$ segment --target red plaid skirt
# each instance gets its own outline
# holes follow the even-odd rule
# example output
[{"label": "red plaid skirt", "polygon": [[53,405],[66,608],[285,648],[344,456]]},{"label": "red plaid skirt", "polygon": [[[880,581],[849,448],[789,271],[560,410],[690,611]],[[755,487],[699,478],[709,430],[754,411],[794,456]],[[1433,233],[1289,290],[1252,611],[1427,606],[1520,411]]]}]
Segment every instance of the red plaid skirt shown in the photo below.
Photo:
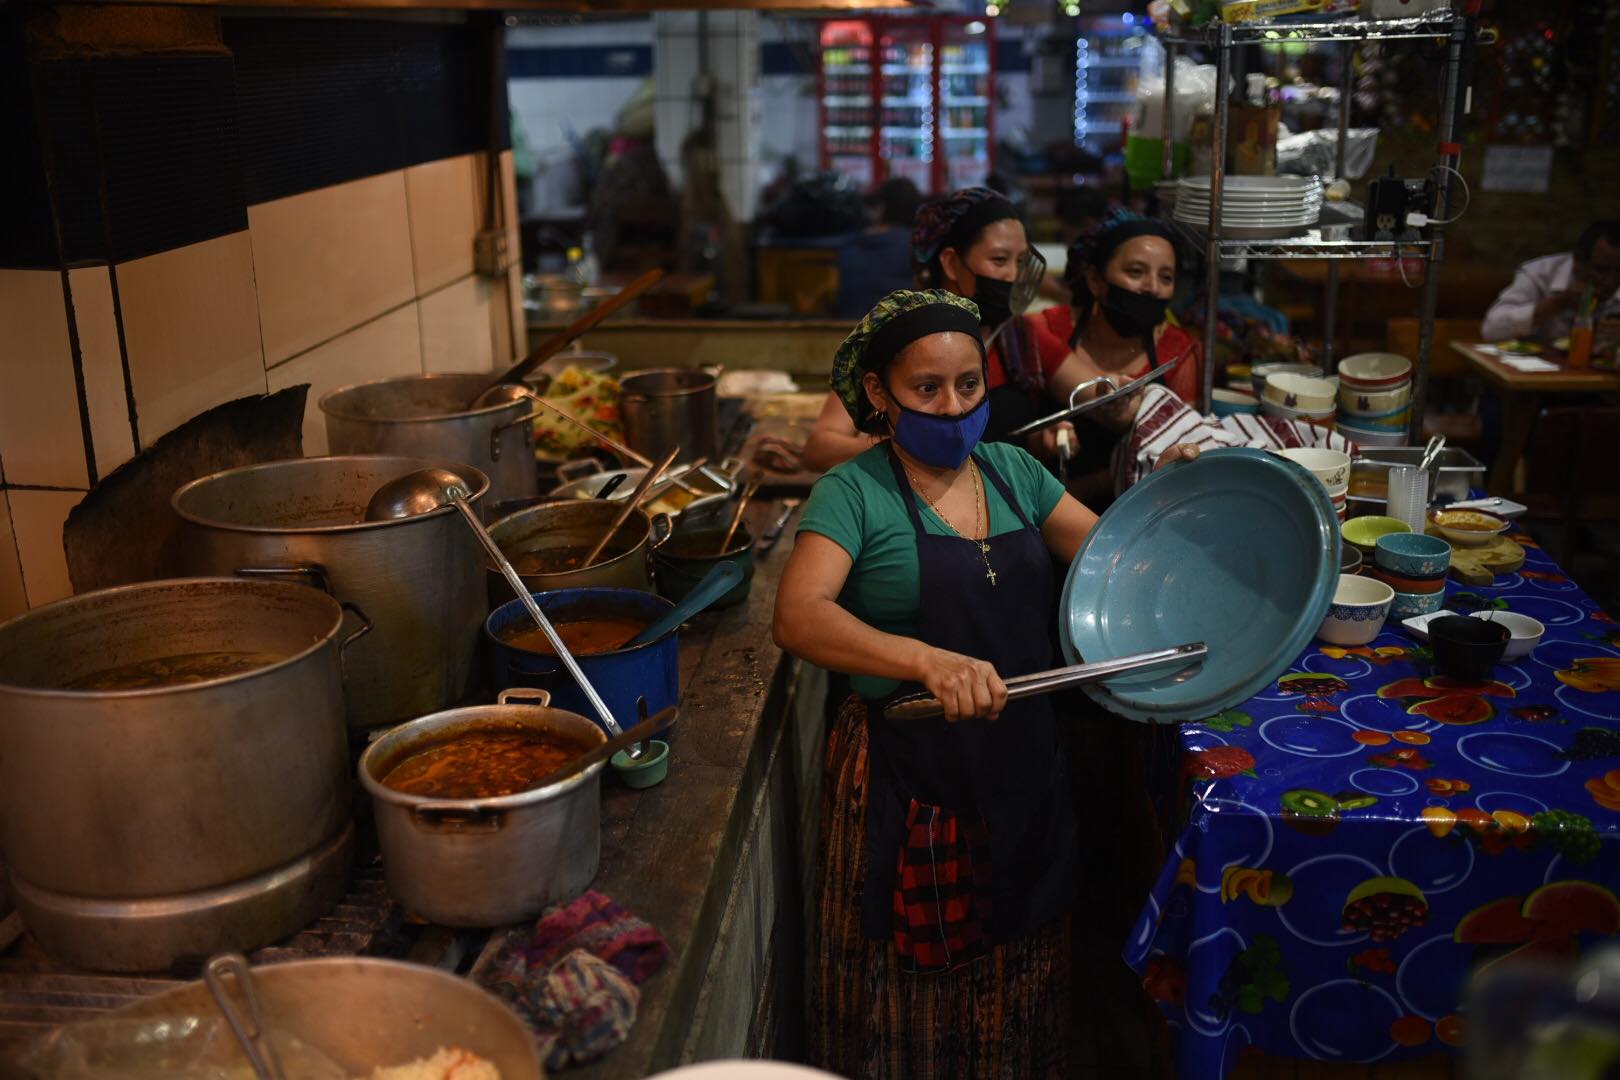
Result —
[{"label": "red plaid skirt", "polygon": [[952,810],[911,800],[906,819],[906,839],[898,855],[896,885],[893,895],[893,938],[900,970],[912,973],[934,973],[954,970],[986,954],[991,912],[989,834],[981,819],[967,823]]}]

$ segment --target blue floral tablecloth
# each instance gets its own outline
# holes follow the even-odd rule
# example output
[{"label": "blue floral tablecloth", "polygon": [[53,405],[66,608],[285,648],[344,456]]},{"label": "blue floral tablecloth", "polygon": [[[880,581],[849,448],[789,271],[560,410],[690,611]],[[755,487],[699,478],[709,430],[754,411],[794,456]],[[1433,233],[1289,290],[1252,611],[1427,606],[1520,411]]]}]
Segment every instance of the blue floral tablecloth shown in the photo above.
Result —
[{"label": "blue floral tablecloth", "polygon": [[1481,588],[1447,581],[1447,608],[1463,611],[1492,608],[1524,613],[1546,624],[1546,634],[1531,656],[1496,666],[1489,681],[1459,684],[1435,675],[1427,648],[1393,620],[1370,646],[1340,649],[1315,641],[1268,691],[1210,720],[1181,727],[1180,766],[1187,820],[1127,945],[1126,957],[1177,1032],[1180,1074],[1188,1078],[1221,1077],[1249,1046],[1272,1056],[1340,1062],[1392,1061],[1432,1055],[1462,1044],[1464,987],[1471,971],[1509,955],[1569,956],[1620,929],[1620,627],[1525,536],[1526,566]]}]

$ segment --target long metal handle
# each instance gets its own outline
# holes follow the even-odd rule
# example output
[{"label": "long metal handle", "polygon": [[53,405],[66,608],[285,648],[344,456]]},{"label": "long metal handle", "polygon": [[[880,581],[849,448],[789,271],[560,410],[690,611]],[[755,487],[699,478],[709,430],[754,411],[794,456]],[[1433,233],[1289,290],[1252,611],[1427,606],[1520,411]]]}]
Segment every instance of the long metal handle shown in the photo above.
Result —
[{"label": "long metal handle", "polygon": [[600,556],[607,545],[647,493],[658,481],[680,452],[680,447],[672,448],[660,462],[648,468],[629,498],[624,500],[610,527],[594,545],[581,564],[581,569],[589,568]]},{"label": "long metal handle", "polygon": [[[1035,673],[1006,680],[1009,701],[1097,681],[1121,674],[1173,667],[1183,667],[1200,661],[1208,652],[1205,643],[1190,643],[1174,647],[1134,654],[1109,660],[1087,663]],[[942,715],[945,709],[937,698],[926,696],[905,699],[889,705],[884,712],[885,718],[893,720],[921,719]]]},{"label": "long metal handle", "polygon": [[615,735],[620,733],[620,728],[610,711],[563,642],[559,634],[534,599],[528,588],[484,526],[460,489],[452,487],[448,492],[491,559],[500,570],[515,593],[544,634],[561,661],[579,686],[608,729]]},{"label": "long metal handle", "polygon": [[[235,1036],[256,1076],[261,1080],[282,1080],[283,1075],[269,1042],[247,962],[241,954],[232,953],[215,956],[208,963],[204,972],[204,981]],[[227,984],[227,978],[233,981],[241,999],[239,1004]]]}]

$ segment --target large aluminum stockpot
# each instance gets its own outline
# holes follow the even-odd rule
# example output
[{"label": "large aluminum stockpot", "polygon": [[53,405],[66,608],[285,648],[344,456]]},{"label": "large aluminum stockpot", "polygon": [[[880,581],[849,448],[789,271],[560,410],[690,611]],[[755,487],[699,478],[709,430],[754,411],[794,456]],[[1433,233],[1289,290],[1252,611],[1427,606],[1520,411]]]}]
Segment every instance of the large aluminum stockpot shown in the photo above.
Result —
[{"label": "large aluminum stockpot", "polygon": [[626,444],[656,462],[677,445],[682,449],[678,460],[690,461],[700,457],[715,458],[719,453],[717,377],[709,371],[673,368],[634,371],[620,377],[620,410]]},{"label": "large aluminum stockpot", "polygon": [[408,755],[476,731],[519,729],[552,733],[590,748],[607,740],[604,732],[584,716],[549,708],[549,695],[543,690],[523,689],[502,692],[498,704],[449,710],[400,725],[371,743],[360,759],[359,778],[372,800],[388,889],[408,911],[442,925],[464,927],[500,926],[533,918],[548,905],[576,897],[590,885],[599,863],[601,762],[562,782],[510,795],[465,800],[434,800],[385,787],[381,779]]},{"label": "large aluminum stockpot", "polygon": [[[544,1075],[533,1034],[510,1008],[469,979],[422,965],[372,958],[348,957],[274,963],[252,968],[254,993],[267,1030],[295,1038],[354,1076],[370,1077],[378,1066],[398,1066],[450,1047],[461,1047],[493,1062],[503,1080],[540,1080]],[[127,1045],[100,1045],[97,1075],[149,1074],[166,1046],[183,1046],[199,1037],[190,1024],[219,1024],[223,1049],[210,1048],[209,1060],[220,1060],[224,1075],[253,1075],[245,1054],[240,1053],[206,984],[191,982],[135,1002],[87,1023],[102,1025],[114,1020],[130,1035]],[[49,1041],[31,1048],[21,1063],[32,1075],[58,1076],[77,1034],[71,1026],[55,1032]]]},{"label": "large aluminum stockpot", "polygon": [[[534,505],[498,520],[488,530],[532,593],[581,586],[615,586],[651,592],[650,552],[669,535],[672,526],[665,515],[650,516],[640,509],[632,510],[596,563],[586,568],[566,569],[563,564],[571,557],[582,556],[612,525],[623,504],[604,500],[561,499]],[[515,598],[508,581],[485,559],[491,608]]]},{"label": "large aluminum stockpot", "polygon": [[[84,593],[25,613],[0,626],[0,834],[18,907],[44,949],[73,964],[106,970],[151,970],[222,948],[250,949],[294,932],[335,902],[345,882],[353,839],[341,669],[343,611],[335,600],[315,590],[279,581],[179,578]],[[130,665],[199,657],[226,674],[184,684],[120,689],[74,689],[89,676]]]},{"label": "large aluminum stockpot", "polygon": [[489,478],[491,502],[539,494],[530,402],[523,398],[472,410],[466,404],[491,381],[488,374],[435,373],[384,379],[341,388],[322,395],[318,404],[324,415],[331,454],[392,454],[472,465]]},{"label": "large aluminum stockpot", "polygon": [[350,726],[366,728],[392,723],[446,707],[464,695],[473,671],[473,655],[487,604],[482,547],[453,506],[406,519],[365,522],[364,508],[378,487],[407,473],[433,466],[449,468],[465,480],[476,505],[488,492],[488,479],[472,466],[409,457],[337,456],[279,461],[227,470],[185,485],[171,499],[182,521],[181,558],[188,573],[295,577],[330,590],[338,600],[354,602],[368,614],[377,628],[352,649],[344,677]]}]

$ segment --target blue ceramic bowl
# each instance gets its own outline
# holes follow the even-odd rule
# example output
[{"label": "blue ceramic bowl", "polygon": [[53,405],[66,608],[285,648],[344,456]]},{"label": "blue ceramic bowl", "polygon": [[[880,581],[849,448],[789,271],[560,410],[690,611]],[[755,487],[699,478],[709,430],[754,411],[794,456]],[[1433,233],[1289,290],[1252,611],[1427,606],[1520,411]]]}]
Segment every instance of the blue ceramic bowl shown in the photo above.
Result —
[{"label": "blue ceramic bowl", "polygon": [[1157,470],[1128,491],[1101,516],[1070,568],[1060,603],[1060,641],[1070,664],[1202,641],[1210,650],[1198,674],[1176,683],[1173,671],[1121,676],[1084,689],[1108,710],[1135,720],[1170,722],[1206,718],[1253,696],[1284,671],[1321,625],[1339,581],[1337,519],[1327,491],[1306,470],[1262,450],[1238,448],[1207,451],[1195,460]]},{"label": "blue ceramic bowl", "polygon": [[1377,538],[1373,559],[1376,565],[1403,577],[1421,579],[1444,575],[1450,567],[1452,547],[1445,540],[1420,533],[1407,532],[1390,534]]},{"label": "blue ceramic bowl", "polygon": [[1432,594],[1416,594],[1401,592],[1395,592],[1388,618],[1396,622],[1416,616],[1431,614],[1440,610],[1444,604],[1445,594],[1443,590]]}]

